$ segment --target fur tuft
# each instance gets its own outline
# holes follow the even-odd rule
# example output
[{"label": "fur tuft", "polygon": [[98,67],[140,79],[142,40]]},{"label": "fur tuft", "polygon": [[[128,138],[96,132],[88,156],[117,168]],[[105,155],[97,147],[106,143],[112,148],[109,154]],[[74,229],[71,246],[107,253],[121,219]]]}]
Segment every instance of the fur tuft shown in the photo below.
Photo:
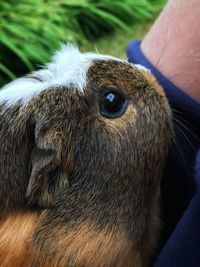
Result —
[{"label": "fur tuft", "polygon": [[[26,105],[34,96],[38,95],[42,91],[54,88],[55,89],[60,87],[73,88],[79,90],[82,94],[87,83],[87,71],[94,61],[99,60],[107,60],[124,61],[120,59],[112,56],[92,53],[81,53],[76,45],[68,44],[66,45],[62,45],[61,49],[55,53],[53,57],[51,62],[43,67],[43,69],[34,72],[24,77],[18,79],[6,85],[1,89],[0,94],[0,104],[4,104],[7,108],[19,102],[23,105]],[[138,66],[138,70],[142,68]]]},{"label": "fur tuft", "polygon": [[83,93],[86,86],[87,80],[87,72],[89,68],[95,60],[115,60],[119,61],[120,59],[105,55],[101,55],[93,53],[81,53],[76,46],[69,44],[67,45],[63,45],[60,50],[56,52],[52,59],[52,62],[43,67],[43,69],[36,71],[31,74],[24,77],[18,79],[4,86],[0,92],[0,102],[1,104],[5,103],[6,107],[10,107],[20,101],[24,105],[28,103],[34,96],[45,90],[62,87],[71,88],[75,88]]}]

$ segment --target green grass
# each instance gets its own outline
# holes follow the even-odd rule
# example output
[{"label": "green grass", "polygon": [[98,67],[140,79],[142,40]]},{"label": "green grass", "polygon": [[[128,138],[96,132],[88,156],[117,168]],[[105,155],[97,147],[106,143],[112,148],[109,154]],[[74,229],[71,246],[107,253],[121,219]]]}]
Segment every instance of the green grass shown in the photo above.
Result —
[{"label": "green grass", "polygon": [[142,39],[148,31],[150,28],[152,24],[152,22],[142,22],[144,23],[139,23],[135,24],[130,27],[131,31],[129,32],[123,32],[125,31],[119,29],[115,31],[115,32],[97,40],[98,41],[89,41],[83,45],[80,45],[80,50],[84,52],[88,51],[92,51],[97,52],[103,54],[107,54],[122,58],[126,58],[126,53],[125,51],[127,46],[132,40],[137,39]]},{"label": "green grass", "polygon": [[49,61],[52,54],[63,42],[74,42],[78,44],[82,50],[94,50],[94,43],[100,53],[116,54],[116,56],[121,56],[126,45],[131,39],[141,37],[152,20],[163,6],[166,0],[117,0],[113,1],[109,0],[78,0],[74,1],[68,0],[19,0],[17,1],[11,0],[0,1],[0,86],[13,79],[35,69],[37,65],[42,64]]}]

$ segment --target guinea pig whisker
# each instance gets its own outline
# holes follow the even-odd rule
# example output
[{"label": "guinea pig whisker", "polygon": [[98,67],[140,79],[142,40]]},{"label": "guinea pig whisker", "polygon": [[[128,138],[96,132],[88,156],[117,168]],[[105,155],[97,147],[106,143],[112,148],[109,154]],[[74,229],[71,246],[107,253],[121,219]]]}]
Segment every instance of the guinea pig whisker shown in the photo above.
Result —
[{"label": "guinea pig whisker", "polygon": [[180,104],[176,104],[172,102],[171,105],[171,109],[173,113],[173,115],[179,119],[180,119],[186,123],[184,124],[191,125],[193,127],[195,127],[191,124],[190,123],[190,122],[188,118],[189,116],[186,110],[185,111],[185,106],[184,106]]},{"label": "guinea pig whisker", "polygon": [[186,131],[190,134],[198,141],[200,141],[200,138],[194,133],[188,128],[190,127],[187,127],[183,122],[182,123],[180,119],[178,119],[179,122]]},{"label": "guinea pig whisker", "polygon": [[[188,167],[187,162],[185,157],[184,152],[182,148],[180,143],[175,135],[172,135],[172,138],[173,142],[177,148],[177,150],[180,156],[183,161],[183,163],[187,170]],[[179,128],[177,125],[175,126],[178,128]]]},{"label": "guinea pig whisker", "polygon": [[[188,118],[188,114],[185,112],[178,109],[180,108],[182,107],[178,105],[177,104],[175,108],[172,108],[171,106],[171,109],[174,115],[178,120],[183,122],[184,126],[188,128],[188,130],[189,132],[191,127],[196,133],[199,133],[200,131],[200,129],[190,122],[190,118]],[[190,134],[194,136],[197,140],[200,140],[198,136],[198,135],[193,132],[190,132]],[[178,108],[177,110],[176,107]]]},{"label": "guinea pig whisker", "polygon": [[184,123],[181,123],[178,119],[174,118],[174,120],[177,124],[178,123],[180,124],[178,125],[176,124],[177,129],[178,129],[183,136],[194,151],[196,151],[196,149],[192,144],[187,136],[184,132],[179,125],[180,125],[183,127],[185,128],[183,129],[187,129],[187,131],[191,132],[189,131],[191,130],[189,130],[182,124]]},{"label": "guinea pig whisker", "polygon": [[174,118],[186,131],[198,141],[200,141],[200,139],[195,133],[190,130],[189,126],[193,127],[194,129],[198,131],[199,129],[198,130],[195,126],[194,128],[192,124],[185,119],[182,117],[181,117],[177,114],[175,113],[183,114],[184,116],[184,113],[177,111],[172,109],[172,110],[174,114]]},{"label": "guinea pig whisker", "polygon": [[185,115],[185,113],[179,110],[177,110],[171,107],[171,111],[172,109],[173,113],[183,115]]}]

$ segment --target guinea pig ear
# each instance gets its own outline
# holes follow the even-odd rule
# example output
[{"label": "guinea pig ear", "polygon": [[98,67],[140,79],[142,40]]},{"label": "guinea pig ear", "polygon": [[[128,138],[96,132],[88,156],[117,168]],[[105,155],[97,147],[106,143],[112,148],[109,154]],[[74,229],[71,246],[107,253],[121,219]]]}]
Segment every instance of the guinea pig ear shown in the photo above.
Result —
[{"label": "guinea pig ear", "polygon": [[60,189],[63,189],[68,182],[67,172],[65,168],[63,168],[61,163],[62,151],[62,140],[61,133],[58,127],[53,127],[49,129],[39,123],[35,126],[35,145],[32,151],[31,156],[30,163],[31,173],[28,186],[26,193],[26,197],[28,198],[31,204],[39,204],[40,207],[49,207],[59,192]]}]

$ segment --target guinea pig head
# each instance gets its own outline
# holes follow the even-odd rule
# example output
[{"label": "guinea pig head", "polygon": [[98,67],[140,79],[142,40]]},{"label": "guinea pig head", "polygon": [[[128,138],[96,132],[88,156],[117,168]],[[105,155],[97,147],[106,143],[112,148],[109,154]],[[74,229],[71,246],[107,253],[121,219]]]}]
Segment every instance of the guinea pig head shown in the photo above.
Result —
[{"label": "guinea pig head", "polygon": [[[149,71],[125,61],[113,57],[89,53],[80,53],[76,48],[69,46],[64,48],[54,56],[53,61],[44,68],[24,78],[19,79],[6,86],[0,94],[2,117],[3,122],[12,121],[12,128],[7,136],[15,154],[8,152],[19,164],[11,163],[16,173],[18,196],[24,201],[13,201],[12,206],[16,203],[20,203],[20,209],[26,208],[45,209],[39,217],[32,235],[31,242],[42,254],[41,260],[46,255],[53,261],[61,262],[59,266],[145,266],[155,242],[158,230],[158,208],[159,184],[173,133],[171,114],[168,103],[163,91]],[[17,170],[20,166],[21,172]]]}]

